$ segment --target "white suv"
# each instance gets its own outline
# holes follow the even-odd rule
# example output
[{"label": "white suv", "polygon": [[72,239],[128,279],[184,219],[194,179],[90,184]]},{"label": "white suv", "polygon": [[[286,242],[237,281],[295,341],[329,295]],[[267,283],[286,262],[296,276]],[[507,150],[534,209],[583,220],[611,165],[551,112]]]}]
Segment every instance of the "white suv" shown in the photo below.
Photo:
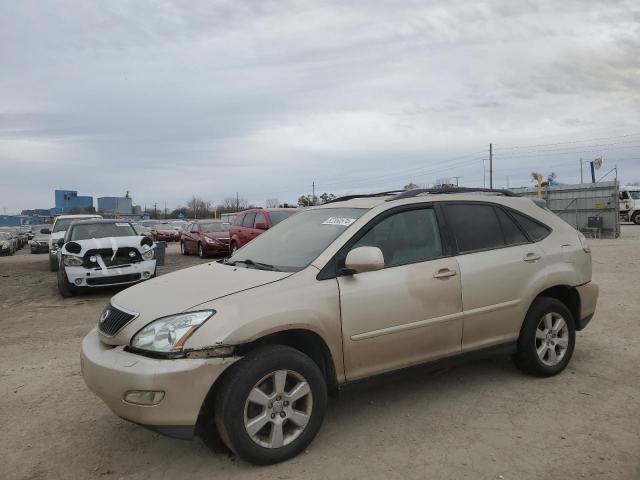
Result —
[{"label": "white suv", "polygon": [[59,239],[64,238],[67,229],[74,221],[90,219],[101,219],[102,215],[86,214],[79,214],[77,215],[61,215],[55,218],[50,230],[46,229],[41,230],[41,233],[46,234],[50,234],[48,244],[49,242],[49,265],[52,272],[57,271],[58,266],[57,255],[57,243]]}]

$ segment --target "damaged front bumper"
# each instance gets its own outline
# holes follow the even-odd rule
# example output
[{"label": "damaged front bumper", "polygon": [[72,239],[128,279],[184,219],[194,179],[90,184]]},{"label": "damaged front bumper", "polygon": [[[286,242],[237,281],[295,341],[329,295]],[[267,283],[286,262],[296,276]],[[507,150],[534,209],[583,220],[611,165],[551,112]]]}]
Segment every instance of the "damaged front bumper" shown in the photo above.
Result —
[{"label": "damaged front bumper", "polygon": [[117,285],[134,283],[151,278],[155,275],[156,267],[156,260],[153,259],[122,266],[98,267],[89,269],[83,266],[64,266],[69,283],[79,287],[96,287],[108,285]]},{"label": "damaged front bumper", "polygon": [[[86,384],[117,416],[165,434],[185,438],[192,436],[201,407],[210,389],[220,375],[235,362],[237,358],[205,358],[163,359],[151,358],[126,351],[123,346],[110,346],[101,342],[98,331],[94,329],[83,339],[81,354],[81,371]],[[153,405],[143,405],[131,403],[126,400],[127,396],[131,391],[142,392],[162,392],[161,400]]]}]

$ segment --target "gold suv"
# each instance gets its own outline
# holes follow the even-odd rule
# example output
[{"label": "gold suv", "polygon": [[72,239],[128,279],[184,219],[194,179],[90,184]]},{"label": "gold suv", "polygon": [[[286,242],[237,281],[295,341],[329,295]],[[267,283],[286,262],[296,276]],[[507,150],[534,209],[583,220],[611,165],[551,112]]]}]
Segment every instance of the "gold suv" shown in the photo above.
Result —
[{"label": "gold suv", "polygon": [[507,191],[455,191],[416,190],[402,193],[345,197],[290,217],[223,261],[204,264],[165,275],[124,290],[113,297],[82,345],[82,372],[87,385],[120,417],[170,435],[187,438],[199,433],[214,449],[227,448],[252,463],[267,464],[286,460],[303,450],[317,434],[325,414],[327,393],[355,381],[407,367],[469,354],[510,353],[517,367],[533,376],[553,376],[567,367],[575,347],[576,331],[583,329],[593,316],[599,288],[591,281],[591,253],[582,235],[541,205]]}]

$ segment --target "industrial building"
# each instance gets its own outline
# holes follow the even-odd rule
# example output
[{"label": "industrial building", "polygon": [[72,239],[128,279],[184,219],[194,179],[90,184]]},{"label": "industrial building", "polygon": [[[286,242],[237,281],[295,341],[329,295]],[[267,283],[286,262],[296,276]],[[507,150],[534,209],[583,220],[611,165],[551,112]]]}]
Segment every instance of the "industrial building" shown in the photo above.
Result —
[{"label": "industrial building", "polygon": [[127,196],[123,197],[99,197],[97,200],[98,212],[124,215],[128,216],[133,214],[133,210],[132,199]]},{"label": "industrial building", "polygon": [[93,207],[93,197],[89,196],[78,196],[78,192],[74,190],[55,190],[55,201],[54,214],[66,214],[71,213],[72,209],[78,213],[84,213],[87,209],[91,210]]}]

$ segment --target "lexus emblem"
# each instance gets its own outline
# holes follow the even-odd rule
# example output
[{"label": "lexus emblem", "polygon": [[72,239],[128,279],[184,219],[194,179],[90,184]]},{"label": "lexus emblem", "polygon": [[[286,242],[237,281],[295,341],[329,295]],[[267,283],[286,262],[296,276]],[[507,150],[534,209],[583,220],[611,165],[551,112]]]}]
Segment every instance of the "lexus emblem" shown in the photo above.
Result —
[{"label": "lexus emblem", "polygon": [[110,314],[110,310],[108,309],[106,309],[102,314],[100,318],[99,323],[101,324],[107,319]]}]

